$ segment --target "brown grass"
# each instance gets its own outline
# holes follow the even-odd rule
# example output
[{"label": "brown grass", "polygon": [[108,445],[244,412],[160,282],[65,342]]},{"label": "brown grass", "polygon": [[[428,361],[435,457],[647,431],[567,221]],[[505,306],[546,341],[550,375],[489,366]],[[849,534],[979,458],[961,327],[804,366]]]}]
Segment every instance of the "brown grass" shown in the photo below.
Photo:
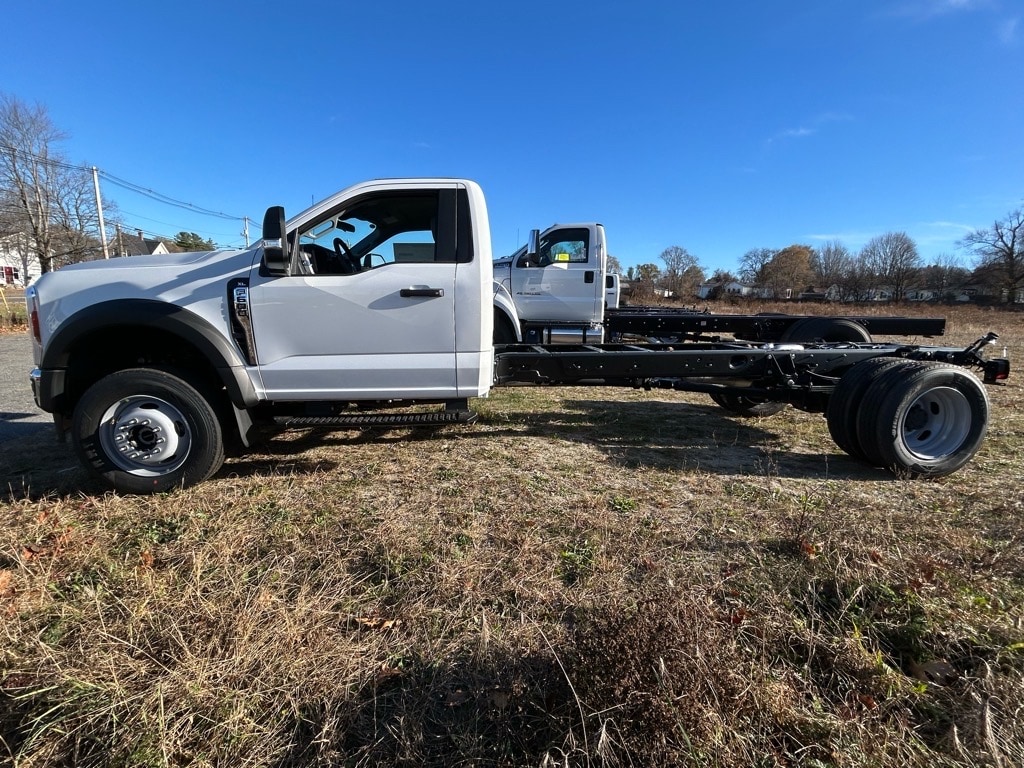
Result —
[{"label": "brown grass", "polygon": [[0,288],[0,333],[25,332],[27,315],[24,299],[24,291],[20,289]]},{"label": "brown grass", "polygon": [[[0,449],[7,498],[0,521],[0,758],[18,766],[421,766],[1010,766],[1024,764],[1024,389],[1017,379],[989,390],[994,414],[986,446],[965,469],[940,481],[911,483],[859,465],[834,448],[822,417],[790,409],[763,422],[732,419],[696,395],[592,388],[506,388],[473,405],[482,416],[475,426],[424,432],[294,432],[275,437],[257,453],[231,460],[214,480],[192,489],[147,499],[106,494],[83,477],[66,446],[51,445],[48,433]],[[990,329],[1002,332],[1013,359],[1024,360],[1024,316],[956,308],[945,341],[964,344]]]}]

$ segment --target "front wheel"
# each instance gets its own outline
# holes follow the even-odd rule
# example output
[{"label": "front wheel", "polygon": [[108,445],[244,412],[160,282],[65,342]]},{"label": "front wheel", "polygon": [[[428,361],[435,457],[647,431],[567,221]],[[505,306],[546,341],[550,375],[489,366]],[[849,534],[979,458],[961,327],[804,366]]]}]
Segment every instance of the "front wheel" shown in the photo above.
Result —
[{"label": "front wheel", "polygon": [[83,464],[90,472],[119,490],[131,493],[155,493],[192,485],[208,479],[224,462],[224,443],[220,424],[209,401],[189,383],[167,372],[153,369],[128,369],[105,376],[87,390],[75,408],[72,430],[74,447]]}]

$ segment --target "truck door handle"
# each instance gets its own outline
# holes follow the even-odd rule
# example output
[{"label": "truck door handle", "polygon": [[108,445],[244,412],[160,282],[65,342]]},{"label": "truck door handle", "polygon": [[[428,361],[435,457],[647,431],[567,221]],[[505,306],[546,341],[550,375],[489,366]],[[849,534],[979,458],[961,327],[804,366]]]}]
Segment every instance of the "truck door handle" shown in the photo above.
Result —
[{"label": "truck door handle", "polygon": [[444,290],[441,288],[405,288],[400,290],[400,298],[428,297],[432,298],[444,296]]},{"label": "truck door handle", "polygon": [[584,279],[585,283],[590,284],[595,282],[595,272],[590,270],[584,272]]}]

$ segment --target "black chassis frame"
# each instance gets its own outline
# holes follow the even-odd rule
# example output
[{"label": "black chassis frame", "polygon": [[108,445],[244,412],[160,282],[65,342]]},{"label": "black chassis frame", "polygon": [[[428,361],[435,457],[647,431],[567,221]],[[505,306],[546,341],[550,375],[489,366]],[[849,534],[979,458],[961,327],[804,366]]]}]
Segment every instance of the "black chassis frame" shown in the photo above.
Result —
[{"label": "black chassis frame", "polygon": [[[628,334],[659,338],[674,338],[697,341],[711,334],[727,333],[745,340],[761,342],[778,341],[789,328],[804,320],[823,316],[776,314],[734,315],[705,312],[685,308],[639,307],[628,306],[606,311],[604,326],[610,334]],[[932,337],[944,335],[946,322],[944,318],[925,318],[894,316],[842,315],[834,319],[852,320],[873,335],[899,335]]]},{"label": "black chassis frame", "polygon": [[986,384],[1007,377],[1010,364],[1002,358],[984,360],[981,350],[999,337],[992,332],[965,348],[868,343],[758,344],[740,342],[671,344],[530,345],[502,345],[495,348],[495,385],[522,383],[561,385],[592,385],[667,388],[696,392],[729,394],[788,403],[812,410],[820,410],[843,374],[856,363],[881,356],[920,361],[937,361],[983,370]]}]

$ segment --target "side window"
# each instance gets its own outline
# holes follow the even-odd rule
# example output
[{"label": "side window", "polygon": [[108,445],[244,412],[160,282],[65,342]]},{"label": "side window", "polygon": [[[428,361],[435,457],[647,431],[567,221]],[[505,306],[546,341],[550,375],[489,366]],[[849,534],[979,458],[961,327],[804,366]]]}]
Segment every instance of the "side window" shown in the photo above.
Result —
[{"label": "side window", "polygon": [[454,216],[454,204],[441,205],[441,199],[446,191],[392,192],[364,197],[348,203],[345,208],[333,212],[327,217],[306,227],[300,234],[300,261],[305,274],[353,274],[398,263],[427,263],[456,260],[455,233],[454,221],[444,227],[444,215]]},{"label": "side window", "polygon": [[588,259],[589,233],[586,228],[578,229],[559,229],[541,239],[538,257],[539,267],[557,263],[586,263]]}]

